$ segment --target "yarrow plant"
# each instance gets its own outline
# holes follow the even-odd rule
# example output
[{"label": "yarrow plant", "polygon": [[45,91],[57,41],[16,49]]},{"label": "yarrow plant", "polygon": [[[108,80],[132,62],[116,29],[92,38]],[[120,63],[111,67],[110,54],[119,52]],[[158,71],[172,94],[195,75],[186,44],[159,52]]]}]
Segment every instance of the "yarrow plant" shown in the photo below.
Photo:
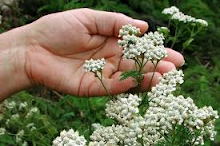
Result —
[{"label": "yarrow plant", "polygon": [[208,26],[208,22],[207,21],[202,19],[198,19],[192,16],[184,14],[184,13],[180,11],[177,7],[173,6],[169,7],[171,8],[165,8],[162,12],[162,14],[166,15],[169,21],[168,24],[168,29],[171,29],[176,30],[172,33],[173,35],[166,33],[166,44],[169,43],[171,44],[171,48],[173,48],[176,43],[181,42],[182,44],[182,52],[181,50],[182,54],[184,50],[190,46],[190,45],[194,40],[195,36]]},{"label": "yarrow plant", "polygon": [[[53,146],[63,145],[76,146],[74,145],[85,146],[134,146],[179,145],[180,143],[184,145],[203,145],[206,139],[213,141],[217,133],[214,126],[215,121],[219,118],[218,113],[211,106],[207,106],[200,108],[196,106],[192,98],[188,97],[186,98],[182,95],[177,95],[177,87],[185,81],[183,79],[184,75],[181,70],[173,70],[165,74],[159,79],[159,83],[148,92],[142,93],[140,87],[143,77],[143,69],[146,63],[151,62],[156,70],[158,62],[168,55],[164,45],[165,38],[169,37],[170,30],[166,27],[160,27],[154,32],[150,32],[141,36],[140,29],[129,24],[122,27],[119,32],[119,37],[121,38],[118,42],[119,47],[123,48],[122,55],[122,59],[130,59],[134,61],[136,66],[136,70],[122,73],[121,80],[131,77],[135,79],[140,84],[134,89],[135,93],[124,93],[113,96],[106,104],[106,116],[114,120],[114,124],[108,126],[104,126],[98,123],[92,124],[94,130],[91,134],[87,144],[85,138],[73,130],[65,131],[61,132],[59,136],[53,141]],[[170,20],[177,20],[184,23],[199,23],[199,25],[203,27],[207,26],[203,20],[194,18],[183,14],[178,8],[174,7],[164,9],[163,13],[170,16]],[[106,63],[104,58],[95,60],[91,59],[86,61],[84,67],[85,71],[94,73],[94,76],[98,78],[106,89],[102,81],[102,71]],[[152,82],[153,75],[151,79]]]}]

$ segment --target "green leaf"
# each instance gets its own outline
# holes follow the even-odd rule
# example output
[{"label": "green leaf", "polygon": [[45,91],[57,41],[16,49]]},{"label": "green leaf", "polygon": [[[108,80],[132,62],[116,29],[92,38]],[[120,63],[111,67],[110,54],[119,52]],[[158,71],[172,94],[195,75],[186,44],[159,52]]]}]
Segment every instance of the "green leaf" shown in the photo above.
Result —
[{"label": "green leaf", "polygon": [[194,39],[195,38],[191,38],[189,39],[183,43],[183,47],[186,48],[191,44]]},{"label": "green leaf", "polygon": [[138,71],[126,71],[128,72],[123,72],[120,77],[120,81],[124,80],[130,77],[135,78],[135,79],[141,77],[142,75],[142,73]]}]

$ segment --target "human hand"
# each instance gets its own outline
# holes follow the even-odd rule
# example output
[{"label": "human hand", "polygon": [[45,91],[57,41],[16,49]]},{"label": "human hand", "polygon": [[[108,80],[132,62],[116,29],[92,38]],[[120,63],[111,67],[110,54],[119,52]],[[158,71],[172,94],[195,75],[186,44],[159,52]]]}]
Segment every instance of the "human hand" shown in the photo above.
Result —
[{"label": "human hand", "polygon": [[[100,82],[96,79],[92,73],[86,73],[83,68],[84,61],[91,58],[96,59],[101,58],[105,58],[107,62],[103,71],[103,81],[110,94],[117,94],[128,90],[137,84],[130,78],[123,81],[119,81],[119,77],[122,71],[130,70],[134,67],[134,63],[128,60],[121,60],[122,49],[118,47],[117,42],[118,38],[117,38],[119,29],[126,24],[131,24],[141,29],[142,34],[147,31],[148,27],[146,22],[135,20],[122,14],[107,12],[97,11],[89,9],[77,9],[59,13],[51,14],[43,17],[28,26],[29,34],[29,38],[30,42],[27,48],[25,46],[25,54],[24,69],[30,84],[41,84],[52,89],[79,96],[93,96],[104,95],[106,93]],[[157,71],[154,76],[153,81],[153,86],[158,82],[158,78],[162,74],[182,65],[184,61],[182,55],[168,48],[168,57],[158,63]],[[142,89],[145,90],[149,85],[150,79],[153,73],[149,72],[144,75],[144,79],[142,85]],[[145,71],[151,68],[152,72],[152,64],[148,63],[145,67]]]}]

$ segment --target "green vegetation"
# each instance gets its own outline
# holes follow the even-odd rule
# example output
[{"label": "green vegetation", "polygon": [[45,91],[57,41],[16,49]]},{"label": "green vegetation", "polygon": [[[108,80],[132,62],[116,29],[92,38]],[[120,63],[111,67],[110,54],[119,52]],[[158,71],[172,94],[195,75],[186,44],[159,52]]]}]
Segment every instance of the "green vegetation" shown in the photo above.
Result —
[{"label": "green vegetation", "polygon": [[[18,7],[12,8],[12,17],[3,17],[3,23],[0,30],[2,32],[6,31],[14,27],[20,26],[33,21],[37,19],[41,16],[49,13],[71,9],[86,7],[100,10],[104,10],[123,13],[132,17],[144,20],[148,22],[150,27],[149,30],[156,30],[158,26],[166,26],[167,22],[166,18],[160,13],[164,8],[174,5],[178,7],[183,13],[208,21],[209,25],[206,31],[200,32],[192,42],[191,41],[183,53],[186,62],[183,68],[185,76],[185,83],[183,84],[180,92],[187,97],[190,96],[199,107],[210,105],[220,113],[220,53],[220,4],[219,0],[162,0],[164,1],[154,0],[46,0],[21,0]],[[16,145],[16,133],[23,128],[25,131],[24,139],[31,145],[44,146],[51,145],[51,141],[58,135],[61,130],[73,128],[77,130],[88,139],[91,131],[90,123],[100,123],[103,125],[111,125],[114,121],[105,117],[105,104],[109,99],[105,97],[90,98],[90,109],[88,110],[88,101],[83,98],[78,98],[63,94],[40,87],[34,88],[14,95],[9,101],[14,101],[18,104],[11,110],[6,110],[3,104],[0,107],[0,127],[4,127],[12,133],[0,136],[0,146],[11,145]],[[217,137],[215,142],[206,141],[205,145],[220,145],[220,118],[216,123]],[[27,113],[32,107],[36,107],[40,110],[31,118],[21,117]],[[16,122],[11,121],[8,125],[4,125],[5,122],[17,113],[21,115]],[[28,105],[24,110],[19,109],[19,104],[26,101]],[[183,47],[177,42],[173,48],[181,52]],[[36,128],[33,132],[26,126],[30,123],[34,123]],[[188,129],[182,129],[186,134]],[[167,137],[171,139],[174,137]],[[184,136],[179,138],[184,138]]]}]

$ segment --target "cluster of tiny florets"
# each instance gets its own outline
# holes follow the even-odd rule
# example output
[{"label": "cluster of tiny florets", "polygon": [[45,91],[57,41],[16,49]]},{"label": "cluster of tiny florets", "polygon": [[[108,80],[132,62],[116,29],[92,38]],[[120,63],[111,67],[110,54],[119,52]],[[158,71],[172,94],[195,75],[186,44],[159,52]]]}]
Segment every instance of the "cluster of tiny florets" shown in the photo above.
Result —
[{"label": "cluster of tiny florets", "polygon": [[[181,95],[176,97],[171,93],[176,90],[176,84],[183,84],[183,72],[174,70],[165,74],[160,80],[159,84],[152,88],[152,91],[148,93],[149,99],[149,108],[146,112],[145,117],[149,124],[146,124],[146,129],[150,128],[155,130],[162,129],[160,132],[155,132],[154,139],[150,141],[152,144],[164,138],[160,135],[168,132],[168,130],[172,129],[172,125],[182,125],[188,128],[192,131],[194,131],[198,129],[201,130],[200,136],[194,140],[194,145],[204,144],[204,137],[210,137],[210,140],[214,140],[216,133],[214,130],[214,123],[217,118],[219,118],[217,111],[215,111],[210,107],[198,108],[190,97],[185,98]],[[148,132],[146,135],[144,132],[146,138],[146,142],[150,143],[149,142],[150,138]],[[152,116],[154,120],[152,123]],[[153,125],[152,127],[151,122]]]},{"label": "cluster of tiny florets", "polygon": [[141,35],[140,28],[138,28],[134,26],[133,26],[130,24],[122,26],[122,29],[119,30],[119,37],[121,37],[129,35],[133,35],[137,36]]},{"label": "cluster of tiny florets", "polygon": [[105,127],[101,127],[95,130],[91,136],[90,137],[91,141],[92,140],[89,145],[90,146],[110,146],[108,145],[114,146],[123,145],[121,144],[128,146],[141,146],[141,144],[137,141],[137,137],[135,131],[130,128],[126,127],[127,126],[117,125],[111,125],[113,126]]},{"label": "cluster of tiny florets", "polygon": [[56,138],[53,142],[53,146],[86,146],[86,139],[82,136],[80,136],[78,132],[76,132],[72,129],[68,130],[70,131],[63,130],[60,134],[60,136]]},{"label": "cluster of tiny florets", "polygon": [[83,66],[83,68],[84,68],[86,72],[92,72],[96,73],[101,71],[104,67],[104,66],[106,63],[105,59],[103,58],[101,59],[93,60],[95,59],[86,60]]},{"label": "cluster of tiny florets", "polygon": [[201,19],[197,19],[191,16],[187,15],[182,12],[180,12],[178,8],[174,6],[169,7],[171,8],[166,8],[161,12],[164,14],[170,15],[171,17],[171,19],[181,21],[179,22],[190,23],[195,23],[202,26],[207,27],[208,25],[207,21]]},{"label": "cluster of tiny florets", "polygon": [[138,107],[141,101],[141,98],[139,96],[130,94],[119,94],[121,95],[117,95],[115,99],[109,101],[106,105],[106,115],[109,117],[116,119],[121,123],[125,123],[132,119],[137,114],[139,113],[139,109]]},{"label": "cluster of tiny florets", "polygon": [[[183,76],[184,76],[182,71],[173,70],[167,73],[161,78],[159,84],[152,88],[152,91],[148,93],[149,99],[149,107],[146,112],[143,118],[139,113],[139,109],[138,108],[141,102],[141,98],[136,95],[128,94],[123,94],[117,95],[115,99],[110,100],[107,104],[106,112],[109,117],[117,120],[119,125],[115,125],[108,127],[104,127],[99,125],[94,132],[91,137],[91,146],[95,145],[102,146],[106,146],[111,144],[116,146],[120,143],[124,143],[125,137],[133,140],[133,145],[139,145],[140,143],[134,138],[142,138],[145,146],[155,145],[159,141],[164,139],[164,134],[168,134],[172,129],[174,125],[181,125],[186,127],[193,132],[198,129],[202,131],[197,138],[193,140],[194,145],[204,144],[204,137],[210,137],[210,140],[214,140],[216,133],[214,130],[214,122],[218,117],[218,113],[210,107],[199,108],[196,106],[191,98],[185,98],[181,95],[175,97],[172,93],[176,90],[176,86],[183,83]],[[132,144],[131,141],[126,145]],[[132,135],[127,135],[129,133]],[[120,138],[123,136],[123,139]]]},{"label": "cluster of tiny florets", "polygon": [[[122,36],[122,40],[119,40],[118,43],[120,47],[123,47],[123,58],[128,59],[134,59],[140,57],[142,54],[147,61],[153,60],[160,60],[168,55],[165,48],[163,44],[164,38],[163,34],[156,32],[150,32],[141,37],[137,36],[136,33],[128,33],[122,28],[119,35]],[[130,28],[133,29],[136,27],[130,25],[126,25],[126,28],[132,27]]]}]

